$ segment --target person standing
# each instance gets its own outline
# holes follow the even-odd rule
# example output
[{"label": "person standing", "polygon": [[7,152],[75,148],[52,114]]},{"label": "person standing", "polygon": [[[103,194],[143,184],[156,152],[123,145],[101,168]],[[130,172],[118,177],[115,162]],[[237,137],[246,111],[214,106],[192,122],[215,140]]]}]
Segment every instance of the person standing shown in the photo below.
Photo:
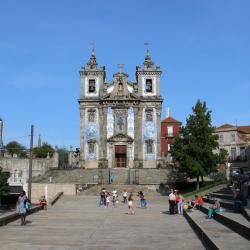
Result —
[{"label": "person standing", "polygon": [[26,211],[27,213],[26,205],[26,201],[27,199],[25,191],[22,191],[19,196],[18,199],[17,204],[17,208],[18,208],[21,220],[21,225],[25,225],[26,223]]},{"label": "person standing", "polygon": [[171,193],[169,195],[169,212],[170,214],[174,214],[174,210],[176,202],[176,195],[175,191],[171,191]]},{"label": "person standing", "polygon": [[109,206],[110,200],[110,194],[111,193],[107,192],[106,197],[106,208],[110,207]]},{"label": "person standing", "polygon": [[183,197],[178,190],[177,194],[176,201],[177,202],[178,214],[181,214],[182,216],[183,212],[184,198]]},{"label": "person standing", "polygon": [[106,192],[105,188],[102,188],[101,192],[100,193],[100,201],[99,206],[103,206],[101,205],[106,206]]}]

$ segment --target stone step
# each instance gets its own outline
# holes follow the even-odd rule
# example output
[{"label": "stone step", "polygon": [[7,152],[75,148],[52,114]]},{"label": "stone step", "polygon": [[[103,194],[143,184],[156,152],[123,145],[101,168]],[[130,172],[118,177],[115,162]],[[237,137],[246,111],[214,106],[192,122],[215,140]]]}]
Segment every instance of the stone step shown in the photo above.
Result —
[{"label": "stone step", "polygon": [[233,200],[234,199],[232,194],[223,194],[215,192],[209,194],[213,197],[214,197],[222,199],[231,200]]},{"label": "stone step", "polygon": [[250,222],[250,211],[249,207],[241,207],[241,212],[244,217]]},{"label": "stone step", "polygon": [[[213,215],[215,216],[212,217],[218,222],[229,228],[243,237],[249,240],[250,240],[250,225],[249,221],[246,220],[242,214],[233,212],[232,210],[226,210]],[[212,205],[208,203],[204,203],[203,207],[201,207],[201,211],[205,214],[209,213],[208,212],[208,208]]]},{"label": "stone step", "polygon": [[214,250],[214,249],[219,250],[224,250],[222,249],[228,250],[233,249],[231,250],[240,249],[245,250],[249,250],[249,241],[225,226],[212,219],[206,219],[206,216],[202,212],[198,210],[194,210],[193,212],[188,212],[184,211],[184,215],[187,220],[207,249]]},{"label": "stone step", "polygon": [[233,193],[231,189],[229,188],[223,188],[215,192],[218,193],[222,194],[226,194],[230,195],[231,194],[232,196]]},{"label": "stone step", "polygon": [[[217,199],[220,203],[221,207],[226,209],[231,210],[233,211],[234,209],[234,202],[232,200],[228,200],[222,199],[217,198]],[[242,205],[241,209],[241,213],[250,223],[250,210],[249,208],[244,206],[244,208]],[[214,199],[203,197],[203,200],[208,203],[211,204],[215,203],[214,202]],[[250,201],[247,202],[250,204]]]},{"label": "stone step", "polygon": [[[228,200],[217,198],[217,199],[220,203],[221,207],[231,210],[234,210],[234,204],[232,200]],[[211,204],[215,203],[214,202],[214,198],[211,198],[203,197],[204,202]]]}]

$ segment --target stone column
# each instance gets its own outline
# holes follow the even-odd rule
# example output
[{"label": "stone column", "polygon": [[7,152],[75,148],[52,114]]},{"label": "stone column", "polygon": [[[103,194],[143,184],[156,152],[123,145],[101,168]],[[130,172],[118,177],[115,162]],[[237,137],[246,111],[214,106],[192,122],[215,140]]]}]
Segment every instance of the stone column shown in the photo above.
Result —
[{"label": "stone column", "polygon": [[132,154],[131,150],[132,152],[132,144],[130,143],[126,144],[128,145],[127,153],[128,157],[128,168],[132,168],[132,157],[131,152]]},{"label": "stone column", "polygon": [[138,159],[142,160],[143,158],[143,142],[142,144],[143,140],[143,108],[144,107],[140,106],[138,112],[139,110],[138,115],[136,118],[138,121],[138,130],[136,136],[137,134],[138,142]]},{"label": "stone column", "polygon": [[156,109],[157,125],[157,149],[156,160],[161,160],[161,105],[159,106],[157,106]]},{"label": "stone column", "polygon": [[135,116],[134,124],[135,122],[134,129],[135,138],[134,141],[134,157],[135,161],[134,162],[135,166],[139,166],[138,165],[143,158],[143,153],[142,146],[143,148],[142,141],[142,116],[143,108],[142,106],[138,106],[134,108],[134,118]]},{"label": "stone column", "polygon": [[84,144],[84,131],[85,115],[85,108],[80,107],[80,162],[83,162],[84,160],[85,154],[84,149],[85,151]]},{"label": "stone column", "polygon": [[112,158],[113,160],[112,155],[113,147],[112,143],[108,143],[107,146],[109,148],[107,153],[108,165],[109,168],[112,168]]},{"label": "stone column", "polygon": [[134,123],[134,136],[135,134],[134,139],[135,137],[134,142],[134,155],[135,159],[138,159],[139,157],[139,153],[138,155],[139,148],[138,150],[140,137],[139,135],[138,137],[139,133],[139,121],[138,117],[139,113],[139,107],[135,107],[134,110],[134,118],[135,116]]},{"label": "stone column", "polygon": [[107,159],[108,159],[107,150],[107,107],[103,107],[102,110],[103,117],[102,124],[99,125],[102,126],[103,129],[102,130],[103,132],[101,136],[102,136],[102,139],[101,146],[103,149],[103,154],[102,158]]}]

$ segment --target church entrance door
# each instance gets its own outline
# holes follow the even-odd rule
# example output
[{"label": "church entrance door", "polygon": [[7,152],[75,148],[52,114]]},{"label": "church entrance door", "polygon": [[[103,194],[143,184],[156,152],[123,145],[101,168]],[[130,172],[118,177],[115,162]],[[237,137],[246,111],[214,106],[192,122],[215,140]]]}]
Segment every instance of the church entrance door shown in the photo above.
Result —
[{"label": "church entrance door", "polygon": [[120,168],[126,168],[127,162],[126,163],[127,159],[127,149],[126,145],[115,145],[115,167]]}]

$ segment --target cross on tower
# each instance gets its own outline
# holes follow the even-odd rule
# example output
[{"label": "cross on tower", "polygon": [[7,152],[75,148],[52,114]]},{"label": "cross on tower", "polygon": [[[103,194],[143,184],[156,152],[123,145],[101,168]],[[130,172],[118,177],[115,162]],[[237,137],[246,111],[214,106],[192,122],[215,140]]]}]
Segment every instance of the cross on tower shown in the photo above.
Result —
[{"label": "cross on tower", "polygon": [[93,52],[95,47],[93,46],[95,45],[94,42],[90,42],[90,47],[92,52]]},{"label": "cross on tower", "polygon": [[119,72],[121,74],[123,70],[124,64],[118,64]]},{"label": "cross on tower", "polygon": [[147,51],[148,53],[149,51],[149,43],[147,42],[145,42],[144,45]]}]

